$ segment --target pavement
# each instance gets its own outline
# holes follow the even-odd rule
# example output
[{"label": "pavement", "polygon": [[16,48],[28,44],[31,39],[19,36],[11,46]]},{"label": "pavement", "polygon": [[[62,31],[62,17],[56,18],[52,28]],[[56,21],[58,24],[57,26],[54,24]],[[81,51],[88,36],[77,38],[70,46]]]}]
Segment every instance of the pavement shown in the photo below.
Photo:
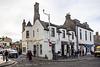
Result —
[{"label": "pavement", "polygon": [[[77,61],[88,60],[97,59],[93,56],[95,55],[89,55],[85,56],[80,56],[80,59],[74,58],[71,57],[66,59],[60,58],[59,58],[56,60],[49,60],[45,58],[41,57],[33,57],[33,60],[43,61],[54,62],[72,62]],[[0,67],[8,66],[14,64],[15,62],[16,61],[12,61],[10,58],[8,61],[8,62],[0,60]]]},{"label": "pavement", "polygon": [[16,62],[11,60],[12,59],[8,59],[7,63],[5,59],[5,61],[3,61],[3,57],[1,55],[0,57],[0,67],[2,67],[14,64]]},{"label": "pavement", "polygon": [[45,58],[38,57],[34,57],[34,60],[42,61],[46,61],[57,62],[72,62],[77,61],[88,60],[97,59],[93,56],[95,55],[89,55],[85,56],[80,56],[80,58],[79,59],[70,57],[68,58],[62,59],[64,58],[59,58],[55,60],[49,60]]}]

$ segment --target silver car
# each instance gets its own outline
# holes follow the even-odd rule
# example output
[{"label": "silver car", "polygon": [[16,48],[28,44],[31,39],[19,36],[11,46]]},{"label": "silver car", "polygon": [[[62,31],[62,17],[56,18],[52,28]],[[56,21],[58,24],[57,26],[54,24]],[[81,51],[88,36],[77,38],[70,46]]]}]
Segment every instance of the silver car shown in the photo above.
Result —
[{"label": "silver car", "polygon": [[18,56],[17,50],[9,50],[8,58],[9,57],[17,58]]}]

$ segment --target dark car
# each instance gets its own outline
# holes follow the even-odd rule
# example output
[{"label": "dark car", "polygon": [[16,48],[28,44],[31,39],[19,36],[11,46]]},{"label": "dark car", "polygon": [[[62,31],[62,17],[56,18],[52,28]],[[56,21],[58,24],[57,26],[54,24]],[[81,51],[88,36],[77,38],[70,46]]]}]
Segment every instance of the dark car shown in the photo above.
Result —
[{"label": "dark car", "polygon": [[11,57],[15,58],[19,57],[18,56],[17,50],[9,50],[9,54],[8,57],[10,57],[11,59]]},{"label": "dark car", "polygon": [[3,52],[3,49],[0,49],[0,54],[4,53]]}]

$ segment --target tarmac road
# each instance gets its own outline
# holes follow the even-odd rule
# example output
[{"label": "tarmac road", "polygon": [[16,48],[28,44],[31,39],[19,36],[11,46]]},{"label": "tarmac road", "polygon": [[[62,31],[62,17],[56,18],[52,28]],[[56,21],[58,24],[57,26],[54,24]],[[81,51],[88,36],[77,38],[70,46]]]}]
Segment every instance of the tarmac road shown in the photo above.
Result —
[{"label": "tarmac road", "polygon": [[[86,60],[79,61],[69,62],[56,62],[42,61],[34,60],[31,62],[28,61],[28,59],[24,59],[24,61],[19,63],[16,62],[15,64],[8,66],[5,67],[100,67],[100,57],[96,57],[96,59],[94,56],[94,59]],[[16,59],[12,59],[16,61],[18,60]]]}]

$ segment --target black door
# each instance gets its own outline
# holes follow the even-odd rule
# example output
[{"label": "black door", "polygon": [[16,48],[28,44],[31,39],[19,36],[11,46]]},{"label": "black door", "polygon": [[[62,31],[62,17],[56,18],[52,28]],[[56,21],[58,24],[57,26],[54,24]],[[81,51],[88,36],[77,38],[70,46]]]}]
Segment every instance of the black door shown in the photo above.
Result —
[{"label": "black door", "polygon": [[64,56],[64,45],[61,46],[62,50],[62,56]]}]

